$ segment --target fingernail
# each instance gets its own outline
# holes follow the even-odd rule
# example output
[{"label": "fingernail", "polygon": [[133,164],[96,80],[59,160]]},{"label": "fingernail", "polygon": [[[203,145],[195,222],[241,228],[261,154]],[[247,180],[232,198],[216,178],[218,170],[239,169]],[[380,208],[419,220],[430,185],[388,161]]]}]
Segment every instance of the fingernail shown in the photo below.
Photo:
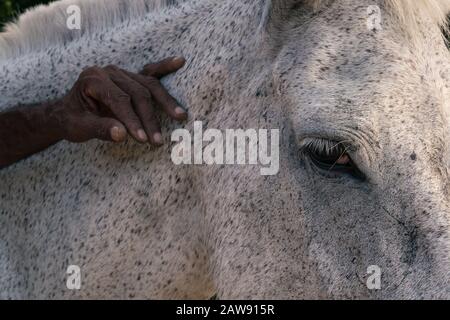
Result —
[{"label": "fingernail", "polygon": [[153,141],[158,144],[163,144],[163,142],[162,135],[159,133],[155,133],[153,136]]},{"label": "fingernail", "polygon": [[140,140],[143,141],[147,141],[148,139],[148,138],[144,130],[140,129],[137,132],[137,134]]},{"label": "fingernail", "polygon": [[172,61],[177,62],[182,62],[183,61],[184,62],[185,61],[184,57],[176,57],[172,59],[174,60]]},{"label": "fingernail", "polygon": [[185,115],[186,113],[186,111],[180,107],[176,107],[175,110],[174,110],[177,115]]},{"label": "fingernail", "polygon": [[123,140],[124,139],[122,130],[118,127],[112,127],[110,131],[111,137],[114,141],[119,142]]}]

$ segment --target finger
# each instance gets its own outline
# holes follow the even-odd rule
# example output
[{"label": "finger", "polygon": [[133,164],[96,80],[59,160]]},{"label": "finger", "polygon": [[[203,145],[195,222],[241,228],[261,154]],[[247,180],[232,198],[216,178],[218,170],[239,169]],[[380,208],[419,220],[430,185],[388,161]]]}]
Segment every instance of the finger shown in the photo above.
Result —
[{"label": "finger", "polygon": [[107,106],[111,110],[113,114],[120,122],[124,124],[131,136],[139,142],[146,142],[148,138],[137,115],[134,111],[129,95],[124,92],[106,75],[101,82],[94,78],[86,83],[87,87],[86,94],[90,97]]},{"label": "finger", "polygon": [[143,101],[136,99],[135,102],[136,110],[144,126],[149,138],[150,142],[154,145],[158,146],[163,144],[162,134],[161,133],[161,129],[158,118],[153,107],[148,106],[152,104],[149,100]]},{"label": "finger", "polygon": [[152,101],[151,96],[147,89],[138,82],[127,75],[124,71],[119,69],[120,70],[114,70],[111,74],[111,78],[115,84],[131,97],[131,99],[134,109],[143,125],[149,139],[152,144],[157,145],[163,144],[160,125]]},{"label": "finger", "polygon": [[186,61],[183,57],[172,57],[163,60],[159,62],[146,65],[140,73],[146,76],[152,76],[158,78],[158,79],[175,72],[184,66]]},{"label": "finger", "polygon": [[186,120],[188,116],[186,112],[178,103],[167,91],[162,85],[156,78],[151,78],[140,75],[134,74],[130,72],[123,70],[129,77],[138,82],[150,91],[153,99],[164,111],[168,116],[176,120],[181,121]]},{"label": "finger", "polygon": [[84,137],[80,137],[80,142],[81,140],[85,141],[93,139],[98,139],[106,141],[117,142],[117,143],[125,141],[127,136],[127,131],[125,127],[117,120],[112,118],[105,118],[99,117],[93,114],[89,114],[79,120],[79,125],[83,132]]}]

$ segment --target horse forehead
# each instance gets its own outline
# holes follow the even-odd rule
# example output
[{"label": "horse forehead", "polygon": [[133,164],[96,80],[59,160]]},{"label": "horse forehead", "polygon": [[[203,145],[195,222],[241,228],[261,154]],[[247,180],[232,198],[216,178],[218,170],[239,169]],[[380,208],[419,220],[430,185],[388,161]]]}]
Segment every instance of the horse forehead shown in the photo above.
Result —
[{"label": "horse forehead", "polygon": [[[337,81],[333,77],[333,71],[325,70],[314,75],[312,80],[299,77],[299,83],[295,80],[302,72],[296,73],[295,77],[289,76],[286,80],[283,94],[288,101],[287,105],[295,127],[299,129],[301,136],[314,135],[321,135],[339,138],[349,138],[355,143],[369,145],[376,149],[383,146],[388,150],[398,145],[396,137],[404,142],[420,142],[424,147],[445,150],[446,132],[450,125],[441,111],[442,104],[439,97],[418,81],[402,82],[393,77],[391,81],[386,81],[386,73],[373,72],[374,76],[367,77],[362,71],[353,72],[354,81]],[[420,78],[418,71],[410,71],[408,78]],[[322,80],[317,81],[320,76]]]},{"label": "horse forehead", "polygon": [[[420,63],[420,57],[413,51],[394,42],[395,30],[385,30],[381,36],[372,36],[363,23],[359,22],[347,30],[349,25],[343,20],[341,24],[348,26],[342,30],[337,30],[331,26],[316,21],[318,28],[325,32],[317,32],[317,28],[308,30],[306,39],[303,30],[296,31],[300,38],[309,40],[304,43],[293,40],[277,62],[274,71],[274,77],[279,93],[286,94],[285,98],[289,99],[299,113],[315,115],[320,114],[323,119],[352,126],[359,121],[372,121],[377,118],[387,123],[400,121],[418,124],[429,128],[448,126],[448,119],[444,119],[442,109],[449,108],[440,99],[440,94],[425,84],[441,80],[431,75],[424,77],[426,64]],[[397,125],[395,129],[401,130],[402,126]],[[430,66],[434,63],[430,57]],[[332,32],[326,32],[331,27]],[[429,117],[422,117],[425,113]]]}]

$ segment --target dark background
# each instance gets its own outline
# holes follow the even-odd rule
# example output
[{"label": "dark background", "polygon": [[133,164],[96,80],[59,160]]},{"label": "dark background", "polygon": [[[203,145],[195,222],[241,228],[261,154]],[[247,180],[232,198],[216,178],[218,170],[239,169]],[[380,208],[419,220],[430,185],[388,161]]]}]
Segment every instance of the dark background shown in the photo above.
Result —
[{"label": "dark background", "polygon": [[48,3],[53,1],[51,0],[0,0],[0,27],[6,22],[11,20],[26,9],[26,8],[34,6],[43,3]]}]

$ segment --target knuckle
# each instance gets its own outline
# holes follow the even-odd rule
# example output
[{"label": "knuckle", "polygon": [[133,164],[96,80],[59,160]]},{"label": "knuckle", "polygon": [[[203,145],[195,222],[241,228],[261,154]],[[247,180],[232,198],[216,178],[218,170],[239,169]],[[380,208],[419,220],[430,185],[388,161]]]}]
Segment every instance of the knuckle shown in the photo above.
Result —
[{"label": "knuckle", "polygon": [[149,109],[149,105],[147,101],[139,99],[137,99],[133,102],[135,102],[136,110],[139,114],[143,114],[147,113]]},{"label": "knuckle", "polygon": [[157,126],[159,122],[159,120],[156,116],[156,114],[152,112],[147,112],[149,113],[146,113],[143,120],[153,126]]},{"label": "knuckle", "polygon": [[142,73],[145,75],[150,76],[154,73],[155,67],[155,65],[153,64],[148,64],[144,66],[143,69]]},{"label": "knuckle", "polygon": [[120,69],[116,66],[111,64],[109,65],[107,65],[104,69],[104,70],[109,71],[117,71]]},{"label": "knuckle", "polygon": [[125,93],[118,93],[116,97],[119,101],[126,102],[130,102],[131,100],[131,99],[130,95],[129,95]]},{"label": "knuckle", "polygon": [[146,80],[146,85],[151,88],[152,88],[159,84],[159,80],[157,78],[153,77],[147,77]]},{"label": "knuckle", "polygon": [[80,88],[83,93],[87,95],[91,95],[94,93],[95,89],[95,84],[94,86],[95,81],[92,80],[94,79],[90,77],[86,77],[82,79],[80,85],[81,85]]},{"label": "knuckle", "polygon": [[117,120],[118,120],[127,125],[127,127],[129,127],[133,129],[136,128],[137,119],[133,111],[134,110],[132,110],[128,108],[124,108],[119,111],[117,111]]},{"label": "knuckle", "polygon": [[91,66],[85,69],[81,72],[81,76],[90,76],[97,75],[101,74],[101,68],[100,68],[97,66]]},{"label": "knuckle", "polygon": [[139,92],[137,95],[137,99],[139,103],[141,103],[148,104],[150,100],[151,102],[152,96],[149,92],[145,91],[146,92]]},{"label": "knuckle", "polygon": [[112,97],[115,101],[122,105],[130,105],[131,103],[131,98],[128,94],[124,93],[120,93],[113,97]]},{"label": "knuckle", "polygon": [[129,114],[127,120],[124,122],[127,122],[130,129],[134,131],[141,129],[140,121],[134,116],[130,114]]},{"label": "knuckle", "polygon": [[145,70],[149,70],[149,69],[153,68],[154,64],[151,63],[149,64],[144,65],[143,69]]},{"label": "knuckle", "polygon": [[145,88],[142,84],[134,82],[127,85],[127,91],[132,98],[133,101],[143,101],[141,100],[147,101],[151,99],[151,95],[147,88]]},{"label": "knuckle", "polygon": [[101,85],[99,88],[99,83],[103,83],[101,81],[101,77],[96,76],[92,75],[94,76],[87,76],[80,80],[79,87],[80,91],[84,94],[89,96],[93,96],[97,94],[101,94],[102,90],[103,92]]},{"label": "knuckle", "polygon": [[139,107],[141,116],[146,120],[152,119],[156,117],[156,114],[154,109],[145,104],[140,104]]},{"label": "knuckle", "polygon": [[99,82],[100,83],[102,83],[102,75],[99,71],[99,67],[91,67],[87,69],[86,69],[80,74],[79,78],[76,83],[77,88],[81,90],[81,92],[88,95],[92,95],[97,90]]}]

